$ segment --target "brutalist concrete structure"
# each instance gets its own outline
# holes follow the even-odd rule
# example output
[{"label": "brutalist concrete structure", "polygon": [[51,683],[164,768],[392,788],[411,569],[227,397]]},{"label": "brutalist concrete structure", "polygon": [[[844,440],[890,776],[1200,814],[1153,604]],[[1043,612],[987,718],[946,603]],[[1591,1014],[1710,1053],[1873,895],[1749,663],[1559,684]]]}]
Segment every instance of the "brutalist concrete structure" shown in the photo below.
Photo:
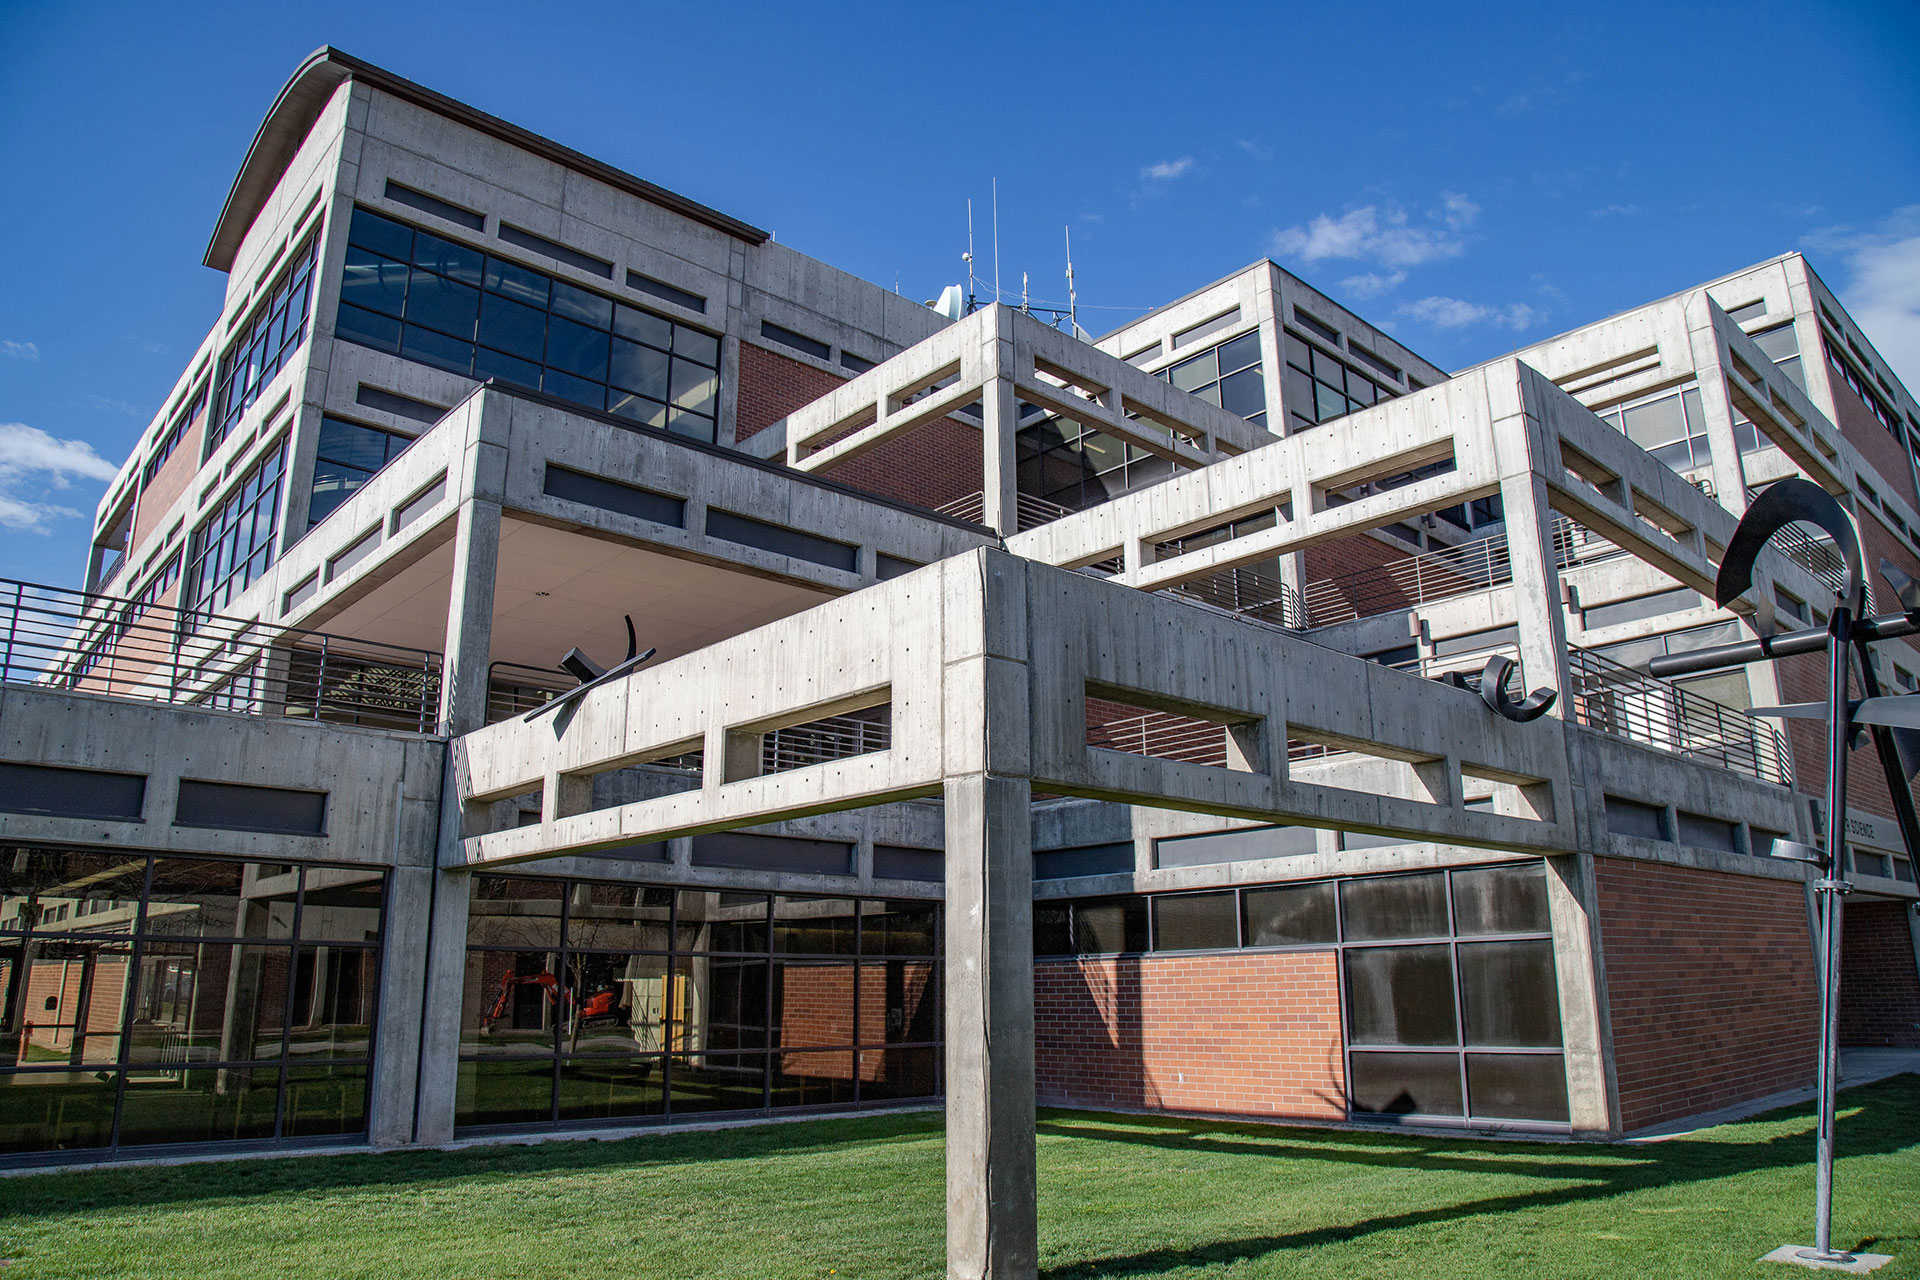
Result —
[{"label": "brutalist concrete structure", "polygon": [[[1770,851],[1817,833],[1820,750],[1741,710],[1810,697],[1821,676],[1789,662],[1680,686],[1644,674],[1650,657],[1820,616],[1834,601],[1830,550],[1808,537],[1769,549],[1751,614],[1712,607],[1716,562],[1758,486],[1806,474],[1856,511],[1870,554],[1920,575],[1919,408],[1803,259],[1787,256],[1452,375],[1263,261],[1088,345],[1003,305],[953,320],[782,247],[758,229],[329,49],[298,69],[260,127],[206,253],[230,280],[225,308],[101,506],[86,593],[7,583],[0,717],[0,1160],[28,1164],[260,1146],[425,1145],[465,1137],[945,1101],[952,1275],[1034,1272],[1033,1111],[1040,1104],[1617,1135],[1811,1082],[1816,1001],[1804,866]],[[1848,1043],[1920,1044],[1914,879],[1884,786],[1859,769],[1849,818]],[[1509,658],[1511,694],[1551,691],[1547,715],[1510,720],[1449,672],[1497,678]],[[1912,690],[1920,652],[1894,649],[1886,682]],[[634,645],[658,652],[601,679]]]}]

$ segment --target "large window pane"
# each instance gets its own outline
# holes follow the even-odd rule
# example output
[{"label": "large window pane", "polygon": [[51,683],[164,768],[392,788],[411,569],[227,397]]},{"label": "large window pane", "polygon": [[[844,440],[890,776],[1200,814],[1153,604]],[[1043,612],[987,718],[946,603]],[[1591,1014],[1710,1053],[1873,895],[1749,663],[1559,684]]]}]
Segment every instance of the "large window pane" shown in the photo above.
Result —
[{"label": "large window pane", "polygon": [[519,1056],[553,1053],[556,1047],[560,1016],[560,994],[555,955],[545,951],[468,951],[464,983],[462,1017],[462,1054]]},{"label": "large window pane", "polygon": [[1458,1045],[1450,951],[1447,945],[1348,948],[1343,956],[1347,979],[1350,1043],[1356,1045]]},{"label": "large window pane", "polygon": [[1471,1053],[1466,1055],[1466,1070],[1473,1115],[1479,1118],[1567,1122],[1569,1114],[1563,1058],[1558,1054],[1536,1054],[1532,1055]]},{"label": "large window pane", "polygon": [[685,950],[729,952],[756,952],[764,955],[768,949],[768,895],[691,889],[677,894],[677,948]]},{"label": "large window pane", "polygon": [[110,1142],[117,1084],[117,1072],[0,1072],[0,1152],[33,1152],[104,1147]]},{"label": "large window pane", "polygon": [[1466,1026],[1466,1044],[1473,1045],[1525,1047],[1558,1047],[1562,1042],[1552,942],[1548,940],[1463,943],[1459,947],[1460,981]]},{"label": "large window pane", "polygon": [[[138,981],[130,1014],[128,1060],[133,1063],[166,1065],[280,1058],[281,1009],[287,972],[284,948],[262,948],[227,942],[149,942],[141,948]],[[262,978],[280,982],[279,992],[267,992],[262,1008]],[[279,961],[269,967],[262,957],[274,954]]]},{"label": "large window pane", "polygon": [[806,955],[852,955],[855,950],[855,902],[849,899],[778,896],[774,899],[774,950],[780,953]]},{"label": "large window pane", "polygon": [[370,1069],[361,1065],[331,1065],[327,1066],[290,1066],[286,1072],[284,1114],[282,1136],[288,1138],[306,1138],[363,1132],[365,1128]]},{"label": "large window pane", "polygon": [[602,330],[608,329],[612,323],[613,305],[611,300],[556,279],[552,284],[552,299],[551,308],[556,318],[564,317],[571,321]]},{"label": "large window pane", "polygon": [[151,896],[147,907],[144,931],[150,935],[174,937],[230,937],[291,938],[293,931],[294,902],[298,881],[298,869],[284,864],[255,864],[162,857],[154,862]]},{"label": "large window pane", "polygon": [[1356,1052],[1350,1053],[1350,1090],[1355,1112],[1392,1115],[1463,1116],[1458,1055],[1447,1053]]},{"label": "large window pane", "polygon": [[545,311],[549,303],[551,279],[542,273],[513,263],[490,257],[486,263],[485,288],[490,291]]},{"label": "large window pane", "polygon": [[415,233],[413,264],[467,285],[478,287],[482,282],[484,255],[478,251],[423,231]]},{"label": "large window pane", "polygon": [[126,1145],[263,1139],[274,1137],[281,1068],[275,1067],[194,1067],[130,1072],[120,1120],[120,1143]]},{"label": "large window pane", "polygon": [[1246,941],[1247,946],[1287,946],[1331,943],[1337,940],[1335,883],[1327,882],[1248,890],[1244,892]]},{"label": "large window pane", "polygon": [[825,1105],[855,1101],[854,1054],[849,1051],[788,1053],[773,1054],[774,1072],[771,1083],[771,1105],[777,1108]]},{"label": "large window pane", "polygon": [[1145,900],[1136,898],[1075,902],[1073,923],[1075,948],[1080,955],[1146,951],[1148,938]]},{"label": "large window pane", "polygon": [[668,950],[672,893],[671,889],[605,882],[577,882],[572,886],[568,934],[569,946],[626,951]]},{"label": "large window pane", "polygon": [[616,386],[658,401],[666,401],[669,396],[669,371],[670,359],[664,352],[616,338],[612,343],[609,381]]},{"label": "large window pane", "polygon": [[559,943],[563,883],[559,881],[475,875],[472,881],[468,931],[468,945],[501,945],[531,949],[554,949]]},{"label": "large window pane", "polygon": [[692,1053],[758,1049],[768,1047],[768,988],[771,970],[766,959],[720,955],[684,954],[675,957],[673,990],[671,1043],[674,1051]]},{"label": "large window pane", "polygon": [[938,1073],[940,1050],[932,1047],[862,1051],[859,1056],[860,1094],[862,1100],[872,1101],[919,1098],[936,1096],[940,1090]]},{"label": "large window pane", "polygon": [[558,1115],[562,1121],[589,1121],[661,1115],[665,1104],[664,1061],[658,1057],[633,1058],[584,1058],[565,1060],[560,1064],[558,1084]]},{"label": "large window pane", "polygon": [[774,1024],[778,1046],[806,1048],[840,1046],[856,1044],[854,1020],[855,967],[851,961],[814,961],[776,960],[772,971]]},{"label": "large window pane", "polygon": [[569,955],[566,967],[568,982],[563,1004],[560,1049],[567,1053],[631,1054],[662,1051],[665,1047],[669,968],[668,956],[646,953],[626,955],[578,952]]},{"label": "large window pane", "polygon": [[341,283],[341,301],[397,318],[403,314],[409,272],[405,265],[382,258],[358,248],[349,247]]},{"label": "large window pane", "polygon": [[940,948],[938,904],[909,900],[863,902],[861,913],[861,953],[865,955],[928,956],[939,954]]},{"label": "large window pane", "polygon": [[21,1007],[7,1011],[19,1020],[18,1056],[4,1065],[93,1067],[116,1064],[120,1054],[120,1034],[129,978],[131,947],[127,942],[60,938],[37,938],[25,948],[19,992]]},{"label": "large window pane", "polygon": [[384,875],[379,871],[355,869],[310,867],[306,871],[299,930],[302,939],[314,941],[369,943],[380,939],[384,898]]},{"label": "large window pane", "polygon": [[1154,932],[1153,949],[1162,951],[1231,948],[1239,946],[1236,894],[1229,892],[1156,896],[1153,900]]},{"label": "large window pane", "polygon": [[411,228],[365,209],[355,208],[348,231],[350,244],[372,250],[391,258],[406,261],[411,258],[413,235]]},{"label": "large window pane", "polygon": [[1452,877],[1456,931],[1463,936],[1484,934],[1542,932],[1550,931],[1545,867],[1541,862],[1515,865],[1454,870]]},{"label": "large window pane", "polygon": [[943,1038],[939,1018],[939,964],[931,960],[863,961],[859,974],[859,1044],[926,1043]]},{"label": "large window pane", "polygon": [[549,320],[546,361],[549,366],[594,382],[605,382],[607,377],[610,339],[605,331],[587,327],[556,316]]},{"label": "large window pane", "polygon": [[30,926],[49,933],[95,932],[117,934],[131,933],[138,910],[148,862],[138,855],[86,853],[16,847],[0,857],[0,930],[18,931]]},{"label": "large window pane", "polygon": [[539,362],[544,356],[547,316],[545,311],[490,293],[483,301],[480,312],[478,335],[480,344],[532,362]]},{"label": "large window pane", "polygon": [[493,1059],[461,1062],[456,1091],[456,1126],[540,1123],[552,1119],[554,1060],[550,1057],[529,1060]]},{"label": "large window pane", "polygon": [[767,1054],[762,1053],[746,1054],[688,1054],[675,1056],[671,1061],[671,1111],[680,1114],[761,1109],[764,1105]]},{"label": "large window pane", "polygon": [[1445,936],[1449,933],[1445,873],[1434,872],[1403,876],[1367,877],[1344,881],[1341,885],[1345,938],[1349,941]]},{"label": "large window pane", "polygon": [[293,1059],[365,1058],[370,1053],[379,977],[378,951],[372,949],[334,946],[305,946],[297,953],[288,1055]]}]

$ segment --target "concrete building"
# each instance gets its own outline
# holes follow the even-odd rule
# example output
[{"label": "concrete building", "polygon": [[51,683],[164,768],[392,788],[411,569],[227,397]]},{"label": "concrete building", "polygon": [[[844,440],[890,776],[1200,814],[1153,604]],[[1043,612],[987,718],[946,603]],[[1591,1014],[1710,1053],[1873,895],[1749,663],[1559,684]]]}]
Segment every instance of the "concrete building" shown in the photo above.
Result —
[{"label": "concrete building", "polygon": [[[775,243],[762,231],[335,51],[320,50],[287,82],[244,160],[205,256],[229,280],[224,308],[100,508],[85,593],[7,583],[0,725],[0,1162],[85,1161],[237,1146],[420,1145],[468,1136],[946,1101],[952,1274],[1032,1274],[1035,1104],[1616,1135],[1812,1082],[1816,1002],[1805,866],[1769,856],[1774,840],[1816,838],[1821,750],[1740,710],[1810,696],[1821,676],[1793,661],[1676,685],[1646,675],[1649,657],[1824,614],[1834,601],[1832,549],[1807,538],[1768,549],[1753,602],[1713,608],[1715,565],[1750,495],[1779,477],[1807,474],[1856,511],[1869,552],[1920,576],[1919,407],[1804,260],[1792,254],[1451,376],[1266,261],[1086,344],[1002,305],[951,320]],[[1920,1045],[1916,885],[1884,784],[1853,772],[1845,1020],[1848,1043]],[[1514,690],[1554,693],[1548,715],[1520,724],[1440,676],[1512,657]],[[1915,689],[1920,651],[1887,645],[1886,681]]]}]

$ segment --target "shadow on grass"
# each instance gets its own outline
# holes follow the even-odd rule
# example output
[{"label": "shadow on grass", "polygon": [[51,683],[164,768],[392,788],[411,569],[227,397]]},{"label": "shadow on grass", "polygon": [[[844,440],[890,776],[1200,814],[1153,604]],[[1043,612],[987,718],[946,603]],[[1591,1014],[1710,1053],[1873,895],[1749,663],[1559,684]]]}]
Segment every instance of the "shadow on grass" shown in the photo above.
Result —
[{"label": "shadow on grass", "polygon": [[[1280,1252],[1348,1242],[1374,1234],[1465,1218],[1534,1210],[1762,1170],[1812,1165],[1811,1108],[1802,1104],[1753,1118],[1753,1124],[1803,1119],[1808,1123],[1754,1137],[1680,1138],[1637,1145],[1515,1143],[1486,1144],[1482,1159],[1460,1151],[1461,1140],[1422,1134],[1284,1130],[1283,1140],[1270,1140],[1271,1127],[1128,1116],[1122,1125],[1109,1120],[1043,1118],[1041,1133],[1199,1153],[1218,1152],[1422,1170],[1445,1170],[1583,1180],[1581,1185],[1490,1197],[1291,1233],[1212,1242],[1192,1249],[1165,1249],[1079,1261],[1043,1270],[1043,1280],[1158,1274],[1182,1268],[1243,1262]],[[1908,1075],[1844,1091],[1835,1137],[1842,1158],[1893,1153],[1920,1143],[1920,1077]]]}]

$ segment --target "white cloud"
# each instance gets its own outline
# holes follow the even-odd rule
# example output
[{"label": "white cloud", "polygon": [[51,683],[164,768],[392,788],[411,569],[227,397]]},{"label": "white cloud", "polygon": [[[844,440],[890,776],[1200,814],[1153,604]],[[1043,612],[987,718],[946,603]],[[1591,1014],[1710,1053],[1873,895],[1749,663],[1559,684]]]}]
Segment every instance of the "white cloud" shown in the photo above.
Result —
[{"label": "white cloud", "polygon": [[1351,259],[1400,270],[1460,256],[1465,250],[1467,233],[1481,212],[1481,207],[1461,192],[1441,192],[1439,206],[1427,212],[1427,218],[1441,227],[1415,226],[1407,213],[1396,206],[1367,205],[1349,210],[1337,217],[1321,213],[1308,223],[1274,231],[1269,246],[1275,255],[1313,263],[1328,259]]},{"label": "white cloud", "polygon": [[1629,203],[1625,204],[1613,203],[1603,207],[1589,210],[1589,216],[1596,219],[1601,219],[1614,216],[1627,217],[1636,216],[1641,213],[1641,208],[1636,204]]},{"label": "white cloud", "polygon": [[1270,148],[1256,141],[1248,139],[1240,139],[1235,142],[1238,148],[1256,160],[1264,163],[1272,160],[1274,153]]},{"label": "white cloud", "polygon": [[1501,305],[1480,304],[1443,296],[1430,296],[1402,304],[1396,310],[1395,315],[1438,329],[1458,329],[1484,325],[1521,332],[1544,320],[1544,313],[1524,303]]},{"label": "white cloud", "polygon": [[1339,282],[1338,288],[1356,299],[1374,298],[1396,287],[1406,279],[1405,271],[1394,271],[1389,273],[1370,272],[1345,278]]},{"label": "white cloud", "polygon": [[95,395],[89,397],[89,404],[95,408],[107,410],[137,419],[143,419],[148,416],[140,407],[124,400]]},{"label": "white cloud", "polygon": [[1806,237],[1806,247],[1838,256],[1845,265],[1848,283],[1839,290],[1841,300],[1870,340],[1909,387],[1920,386],[1920,205],[1907,205],[1865,232],[1846,227],[1831,228]]},{"label": "white cloud", "polygon": [[1158,162],[1144,167],[1140,170],[1140,176],[1143,181],[1165,182],[1180,178],[1193,170],[1195,163],[1194,157],[1187,155],[1177,159]]},{"label": "white cloud", "polygon": [[56,438],[39,429],[17,423],[0,423],[0,527],[26,532],[47,533],[50,521],[80,514],[68,507],[23,496],[21,489],[37,494],[69,488],[75,480],[111,481],[119,469],[102,457],[84,440]]},{"label": "white cloud", "polygon": [[38,361],[40,353],[36,344],[32,342],[22,342],[11,340],[0,340],[0,356],[29,361]]}]

